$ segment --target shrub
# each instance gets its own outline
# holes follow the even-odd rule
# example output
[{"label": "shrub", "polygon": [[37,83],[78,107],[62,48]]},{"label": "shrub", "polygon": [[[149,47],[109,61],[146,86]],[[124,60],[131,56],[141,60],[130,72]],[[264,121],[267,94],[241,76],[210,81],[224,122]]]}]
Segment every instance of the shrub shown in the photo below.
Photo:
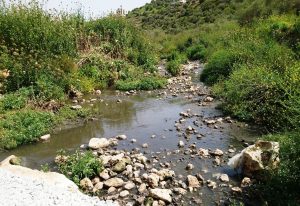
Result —
[{"label": "shrub", "polygon": [[0,148],[11,149],[16,147],[22,144],[31,143],[37,141],[39,137],[50,131],[49,130],[53,124],[53,115],[48,112],[42,112],[31,110],[23,110],[19,111],[5,114],[0,121],[0,126],[2,129],[0,140]]},{"label": "shrub", "polygon": [[238,59],[237,55],[233,52],[222,50],[220,50],[213,54],[213,56],[209,60],[199,79],[209,85],[211,85],[219,81],[219,80],[227,78],[231,73],[233,69],[234,65],[238,60]]},{"label": "shrub", "polygon": [[177,60],[172,60],[168,62],[167,61],[166,68],[168,72],[170,72],[172,76],[176,76],[180,74],[181,66],[180,67],[180,62]]},{"label": "shrub", "polygon": [[198,44],[198,45],[193,46],[187,49],[187,55],[188,59],[193,60],[205,60],[206,56],[206,49],[202,44]]},{"label": "shrub", "polygon": [[23,88],[14,93],[7,94],[1,99],[0,100],[0,111],[4,111],[17,109],[21,109],[25,107],[30,96],[33,95],[32,92],[31,88]]},{"label": "shrub", "polygon": [[[98,158],[90,151],[82,153],[83,152],[76,151],[73,155],[68,155],[65,161],[58,162],[58,167],[59,171],[65,175],[74,182],[78,185],[79,185],[80,181],[81,180],[87,177],[91,179],[100,173],[103,169],[102,161]],[[64,156],[67,154],[63,151],[62,151],[58,154]]]},{"label": "shrub", "polygon": [[244,120],[250,120],[266,126],[270,129],[275,130],[293,129],[298,127],[300,120],[300,81],[299,77],[300,73],[300,69],[299,64],[296,64],[284,73],[278,73],[268,69],[262,68],[251,68],[251,73],[246,65],[238,70],[234,71],[228,80],[216,86],[214,90],[216,94],[222,96],[226,102],[224,108],[234,115]]}]

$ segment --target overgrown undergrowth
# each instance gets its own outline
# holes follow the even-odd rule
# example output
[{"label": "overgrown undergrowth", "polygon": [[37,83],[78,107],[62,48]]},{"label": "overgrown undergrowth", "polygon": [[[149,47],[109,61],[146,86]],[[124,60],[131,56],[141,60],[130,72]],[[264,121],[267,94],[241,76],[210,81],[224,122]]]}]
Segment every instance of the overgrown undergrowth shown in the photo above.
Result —
[{"label": "overgrown undergrowth", "polygon": [[[0,148],[10,149],[22,144],[36,141],[39,136],[47,132],[59,122],[78,116],[86,116],[86,111],[72,111],[67,106],[62,107],[67,98],[79,92],[88,93],[98,89],[117,86],[124,90],[129,89],[142,89],[146,90],[160,88],[165,85],[165,80],[157,76],[155,67],[157,60],[155,50],[141,30],[129,23],[124,17],[113,15],[104,18],[93,20],[87,20],[79,13],[49,13],[43,10],[41,5],[35,1],[25,4],[18,2],[5,3],[5,1],[0,1],[0,94],[4,94],[0,101]],[[53,103],[57,106],[49,110],[43,107]]]}]

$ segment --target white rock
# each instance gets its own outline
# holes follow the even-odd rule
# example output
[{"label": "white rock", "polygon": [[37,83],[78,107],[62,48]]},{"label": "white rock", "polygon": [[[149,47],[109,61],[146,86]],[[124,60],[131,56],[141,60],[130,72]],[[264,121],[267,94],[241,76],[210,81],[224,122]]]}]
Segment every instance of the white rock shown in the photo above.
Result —
[{"label": "white rock", "polygon": [[259,173],[265,170],[275,169],[278,167],[279,163],[279,142],[257,141],[255,144],[250,146],[246,148],[240,153],[236,155],[229,160],[228,165],[237,170],[242,169],[243,174],[246,176],[255,176],[259,179]]},{"label": "white rock", "polygon": [[135,188],[135,184],[133,182],[129,182],[127,183],[126,183],[124,187],[126,190],[130,190],[134,188]]},{"label": "white rock", "polygon": [[157,187],[159,182],[160,178],[157,174],[151,173],[148,177],[148,182],[151,187]]},{"label": "white rock", "polygon": [[149,192],[150,196],[153,196],[151,197],[156,198],[164,201],[168,203],[171,203],[172,201],[172,196],[171,198],[172,191],[168,189],[150,189]]},{"label": "white rock", "polygon": [[190,163],[186,166],[187,171],[188,170],[193,170],[194,169],[194,165]]},{"label": "white rock", "polygon": [[227,174],[223,174],[221,175],[220,175],[219,179],[223,182],[229,182],[229,178]]},{"label": "white rock", "polygon": [[214,149],[216,150],[210,152],[211,155],[218,156],[222,156],[224,154],[222,150],[218,149]]},{"label": "white rock", "polygon": [[127,136],[123,134],[122,135],[118,135],[117,138],[117,139],[122,140],[128,139],[127,138]]},{"label": "white rock", "polygon": [[206,157],[209,156],[209,151],[206,149],[201,148],[198,150],[198,154],[202,157]]},{"label": "white rock", "polygon": [[242,193],[242,189],[238,187],[233,187],[231,188],[232,192],[237,193]]},{"label": "white rock", "polygon": [[94,149],[104,148],[109,146],[110,145],[109,141],[105,138],[94,138],[90,139],[88,146],[89,148]]},{"label": "white rock", "polygon": [[183,141],[179,141],[178,146],[180,147],[184,147],[185,145]]},{"label": "white rock", "polygon": [[115,177],[110,179],[109,179],[104,182],[104,185],[108,187],[120,187],[124,185],[124,181],[120,178]]},{"label": "white rock", "polygon": [[42,136],[41,135],[40,140],[45,141],[49,140],[51,137],[51,135],[49,134],[47,134]]},{"label": "white rock", "polygon": [[139,186],[138,191],[140,194],[141,194],[145,192],[146,191],[146,187],[147,187],[145,183],[143,183]]},{"label": "white rock", "polygon": [[81,105],[73,105],[75,106],[71,106],[71,109],[75,110],[79,110],[83,108],[82,107]]},{"label": "white rock", "polygon": [[120,193],[120,197],[124,198],[125,197],[129,196],[130,192],[129,194],[129,191],[125,190]]}]

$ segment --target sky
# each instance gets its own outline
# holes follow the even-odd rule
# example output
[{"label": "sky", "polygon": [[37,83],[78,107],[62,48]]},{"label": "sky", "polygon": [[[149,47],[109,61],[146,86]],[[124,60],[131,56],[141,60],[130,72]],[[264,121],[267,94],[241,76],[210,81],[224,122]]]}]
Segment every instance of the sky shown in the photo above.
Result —
[{"label": "sky", "polygon": [[[151,2],[151,0],[37,0],[46,6],[43,6],[47,9],[53,9],[65,11],[75,11],[79,9],[80,8],[84,13],[86,17],[98,17],[106,15],[112,10],[114,11],[119,8],[122,4],[122,8],[126,10],[124,11],[129,11],[135,8],[140,7],[146,4],[147,3]],[[21,0],[24,2],[28,2],[28,0]]]},{"label": "sky", "polygon": [[126,10],[124,11],[129,11],[135,8],[143,6],[145,4],[150,2],[152,0],[73,0],[69,1],[57,0],[48,0],[45,5],[46,9],[51,9],[56,8],[54,9],[71,10],[75,10],[81,7],[86,16],[88,16],[91,14],[95,17],[102,16],[108,13],[112,10],[114,11],[122,6],[122,8]]}]

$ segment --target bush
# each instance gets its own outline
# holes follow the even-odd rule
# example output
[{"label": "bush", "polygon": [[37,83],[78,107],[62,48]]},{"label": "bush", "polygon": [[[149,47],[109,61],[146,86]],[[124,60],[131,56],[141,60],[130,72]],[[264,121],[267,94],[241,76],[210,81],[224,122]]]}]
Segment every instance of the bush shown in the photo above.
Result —
[{"label": "bush", "polygon": [[207,64],[200,77],[200,80],[204,82],[209,85],[211,85],[219,81],[228,77],[231,73],[233,69],[234,65],[238,60],[238,59],[237,55],[233,52],[222,50],[220,50],[213,54],[213,56],[209,60]]},{"label": "bush", "polygon": [[299,77],[300,73],[300,68],[299,64],[296,64],[284,73],[280,73],[264,68],[250,68],[245,66],[233,72],[229,79],[223,83],[219,83],[214,89],[215,93],[225,99],[225,110],[244,120],[251,121],[267,126],[270,130],[275,130],[294,129],[299,127],[300,117],[300,81]]},{"label": "bush", "polygon": [[[90,178],[91,179],[99,174],[103,169],[102,161],[98,158],[90,151],[82,153],[83,152],[76,151],[74,154],[66,156],[67,157],[65,161],[61,161],[57,162],[59,171],[65,175],[74,182],[78,185],[79,185],[80,181],[81,180],[85,178]],[[59,154],[59,155],[64,156],[67,154],[63,151],[62,150]]]},{"label": "bush", "polygon": [[17,112],[7,113],[1,118],[0,123],[0,127],[2,128],[2,132],[0,138],[0,148],[11,149],[23,144],[30,143],[37,141],[39,137],[47,133],[53,124],[53,115],[48,112],[42,112],[31,110],[22,110]]},{"label": "bush", "polygon": [[193,46],[187,49],[187,56],[189,60],[203,60],[201,61],[205,60],[206,56],[206,50],[205,46],[201,45],[203,44],[199,44],[194,46]]},{"label": "bush", "polygon": [[169,73],[171,73],[172,76],[176,76],[180,74],[181,66],[179,61],[177,60],[172,60],[168,62],[167,61],[166,68]]},{"label": "bush", "polygon": [[4,111],[3,112],[8,110],[21,109],[25,107],[30,96],[33,95],[31,89],[32,88],[23,88],[14,93],[7,94],[1,99],[0,100],[0,111]]}]

